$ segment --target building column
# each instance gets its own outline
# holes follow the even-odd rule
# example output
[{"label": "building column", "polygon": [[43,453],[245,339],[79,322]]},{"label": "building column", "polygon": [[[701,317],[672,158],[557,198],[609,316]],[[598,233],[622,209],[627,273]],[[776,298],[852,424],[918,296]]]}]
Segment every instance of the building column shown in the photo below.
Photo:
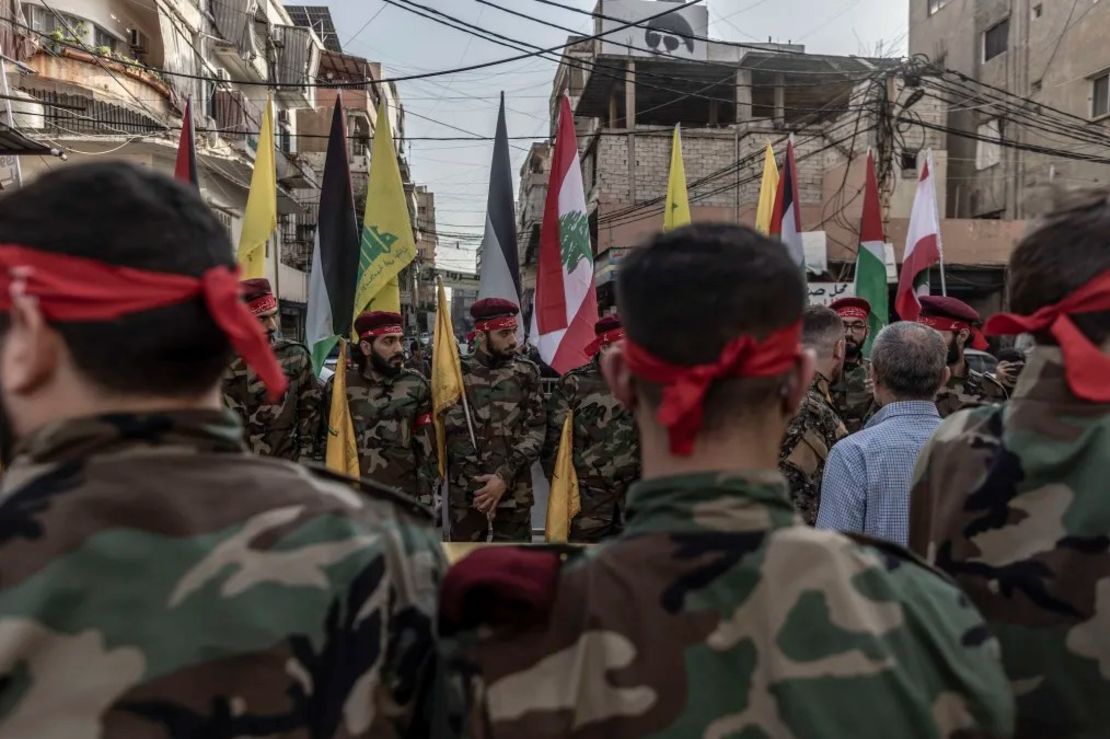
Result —
[{"label": "building column", "polygon": [[717,126],[719,123],[719,101],[715,99],[710,101],[709,100],[708,122],[710,126]]},{"label": "building column", "polygon": [[781,126],[784,124],[785,116],[785,86],[784,74],[776,73],[774,79],[774,120],[776,125]]},{"label": "building column", "polygon": [[611,91],[609,99],[609,121],[608,126],[613,129],[618,128],[619,110],[619,98],[615,89]]},{"label": "building column", "polygon": [[745,123],[751,120],[753,115],[752,104],[752,71],[745,69],[738,69],[736,73],[735,90],[735,123]]},{"label": "building column", "polygon": [[625,82],[625,127],[629,129],[634,129],[636,125],[636,81],[635,62],[632,58],[627,61],[627,70]]}]

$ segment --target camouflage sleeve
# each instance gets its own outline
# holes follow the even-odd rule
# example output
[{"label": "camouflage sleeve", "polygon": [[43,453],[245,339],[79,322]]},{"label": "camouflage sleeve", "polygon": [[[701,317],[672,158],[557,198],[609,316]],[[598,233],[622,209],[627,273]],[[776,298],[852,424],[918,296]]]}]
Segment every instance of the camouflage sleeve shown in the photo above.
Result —
[{"label": "camouflage sleeve", "polygon": [[323,412],[323,394],[321,385],[314,373],[310,356],[305,351],[304,362],[298,380],[299,391],[297,414],[297,431],[298,447],[297,460],[303,462],[315,461],[320,444],[320,434]]},{"label": "camouflage sleeve", "polygon": [[547,413],[539,378],[539,370],[534,364],[528,363],[522,374],[526,400],[522,412],[522,420],[519,438],[513,446],[508,458],[495,472],[510,486],[535,463],[539,460],[543,447],[547,430],[546,419]]},{"label": "camouflage sleeve", "polygon": [[438,472],[430,387],[427,381],[421,375],[411,442],[413,446],[413,451],[417,464],[417,498],[428,503],[432,500],[438,476]]},{"label": "camouflage sleeve", "polygon": [[547,409],[547,427],[541,460],[545,474],[549,480],[552,477],[563,425],[566,415],[570,408],[570,402],[575,392],[577,385],[574,374],[567,374],[557,385],[548,402]]}]

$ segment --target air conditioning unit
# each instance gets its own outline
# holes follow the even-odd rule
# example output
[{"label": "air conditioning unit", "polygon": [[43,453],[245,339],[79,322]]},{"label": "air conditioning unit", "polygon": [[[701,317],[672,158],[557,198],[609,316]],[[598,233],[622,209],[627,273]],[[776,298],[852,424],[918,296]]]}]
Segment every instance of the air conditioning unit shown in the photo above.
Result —
[{"label": "air conditioning unit", "polygon": [[148,49],[148,39],[142,31],[136,28],[128,29],[128,43],[134,53],[145,53]]}]

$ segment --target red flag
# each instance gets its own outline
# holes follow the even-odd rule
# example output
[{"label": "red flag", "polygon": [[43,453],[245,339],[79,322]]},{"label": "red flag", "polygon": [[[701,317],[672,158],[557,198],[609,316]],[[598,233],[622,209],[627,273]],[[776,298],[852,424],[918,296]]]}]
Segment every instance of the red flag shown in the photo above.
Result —
[{"label": "red flag", "polygon": [[798,182],[793,139],[788,142],[782,174],[779,182],[771,217],[770,234],[779,237],[793,260],[804,269],[804,250],[800,214],[800,201],[798,191]]},{"label": "red flag", "polygon": [[175,179],[189,183],[199,189],[195,144],[195,135],[191,110],[191,98],[186,103],[182,123],[182,127],[175,169]]},{"label": "red flag", "polygon": [[928,294],[928,268],[942,259],[939,224],[935,185],[927,158],[921,170],[911,214],[895,306],[898,314],[903,320],[914,321],[919,317],[921,308],[917,295]]}]

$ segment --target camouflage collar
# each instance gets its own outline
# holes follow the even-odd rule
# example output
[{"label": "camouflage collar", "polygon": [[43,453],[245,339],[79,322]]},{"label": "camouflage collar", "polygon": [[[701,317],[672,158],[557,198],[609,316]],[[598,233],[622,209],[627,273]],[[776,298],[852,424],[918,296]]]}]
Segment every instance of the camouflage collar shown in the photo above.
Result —
[{"label": "camouflage collar", "polygon": [[494,369],[506,366],[511,362],[511,359],[508,360],[496,358],[491,354],[484,351],[479,347],[474,350],[473,356],[478,363],[487,368]]},{"label": "camouflage collar", "polygon": [[802,521],[789,501],[786,479],[776,470],[761,470],[744,473],[704,473],[674,476],[639,482],[633,485],[628,494],[626,535],[654,532],[698,532],[757,531],[789,526]]},{"label": "camouflage collar", "polygon": [[830,387],[831,383],[823,374],[817,372],[812,384],[811,389],[815,391],[832,406],[831,392]]},{"label": "camouflage collar", "polygon": [[1079,404],[1090,405],[1089,401],[1080,400],[1071,391],[1067,383],[1061,349],[1054,346],[1036,346],[1030,353],[1012,396],[1013,400],[1021,398],[1049,402],[1056,404]]},{"label": "camouflage collar", "polygon": [[24,462],[33,464],[81,459],[96,454],[119,451],[133,447],[176,447],[198,452],[241,452],[245,450],[242,440],[242,429],[236,416],[228,410],[216,411],[174,411],[162,413],[105,415],[62,421],[47,425],[20,442],[16,447],[13,468]]}]

